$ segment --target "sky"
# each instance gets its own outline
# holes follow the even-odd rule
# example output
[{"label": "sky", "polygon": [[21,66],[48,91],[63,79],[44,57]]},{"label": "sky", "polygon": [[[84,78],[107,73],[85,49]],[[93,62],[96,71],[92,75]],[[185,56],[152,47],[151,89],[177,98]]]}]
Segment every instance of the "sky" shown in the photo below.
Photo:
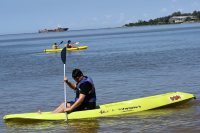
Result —
[{"label": "sky", "polygon": [[113,27],[120,27],[126,24],[131,23],[138,22],[138,20],[142,20],[149,21],[149,20],[170,15],[175,12],[188,13],[193,13],[193,11],[200,11],[200,0],[0,0],[0,35],[7,34],[33,33],[37,33],[39,29],[54,29],[58,28],[58,24],[63,28],[69,28],[69,30],[74,30],[93,29]]}]

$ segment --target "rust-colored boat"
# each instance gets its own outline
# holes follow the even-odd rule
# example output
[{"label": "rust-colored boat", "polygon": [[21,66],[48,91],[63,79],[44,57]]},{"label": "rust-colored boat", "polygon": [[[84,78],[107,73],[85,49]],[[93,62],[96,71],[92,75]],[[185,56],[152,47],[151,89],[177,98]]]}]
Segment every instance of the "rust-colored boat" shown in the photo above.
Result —
[{"label": "rust-colored boat", "polygon": [[46,29],[42,30],[39,30],[39,33],[43,33],[54,32],[64,32],[68,30],[70,28],[61,28],[61,27],[58,23],[58,29],[54,29],[50,30]]}]

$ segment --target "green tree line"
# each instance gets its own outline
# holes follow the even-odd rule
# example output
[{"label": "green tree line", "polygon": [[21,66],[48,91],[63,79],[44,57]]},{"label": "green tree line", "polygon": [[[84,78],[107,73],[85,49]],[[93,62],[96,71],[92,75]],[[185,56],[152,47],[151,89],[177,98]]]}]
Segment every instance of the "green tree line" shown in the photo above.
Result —
[{"label": "green tree line", "polygon": [[[196,12],[198,11],[194,11],[193,13],[182,13],[180,11],[172,13],[172,15],[167,16],[154,19],[150,19],[149,21],[145,21],[144,19],[144,21],[140,20],[137,21],[139,22],[126,24],[123,26],[138,26],[151,25],[166,24],[171,24],[169,21],[170,18],[174,16],[195,16],[200,20],[200,11]],[[186,19],[186,21],[190,21],[191,19],[192,18],[188,17]]]}]

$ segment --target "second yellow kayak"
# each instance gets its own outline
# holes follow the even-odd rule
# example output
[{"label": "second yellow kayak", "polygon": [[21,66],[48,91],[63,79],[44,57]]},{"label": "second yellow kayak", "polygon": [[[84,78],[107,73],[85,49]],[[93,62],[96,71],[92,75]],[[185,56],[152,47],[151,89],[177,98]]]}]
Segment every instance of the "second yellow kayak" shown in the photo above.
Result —
[{"label": "second yellow kayak", "polygon": [[[82,50],[87,49],[87,46],[79,46],[81,47],[70,48],[66,48],[66,51],[71,51],[78,50]],[[63,50],[61,49],[44,49],[44,52],[61,52]]]}]

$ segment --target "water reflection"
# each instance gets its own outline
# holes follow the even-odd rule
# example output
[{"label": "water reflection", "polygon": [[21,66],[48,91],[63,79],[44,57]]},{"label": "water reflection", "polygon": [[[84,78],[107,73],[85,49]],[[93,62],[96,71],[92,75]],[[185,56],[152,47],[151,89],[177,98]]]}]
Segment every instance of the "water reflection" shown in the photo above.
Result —
[{"label": "water reflection", "polygon": [[[66,54],[68,55],[66,56],[71,55],[69,56],[74,55],[80,55],[81,53],[81,51],[84,51],[88,49],[82,49],[84,50],[80,50],[69,51],[68,50]],[[55,56],[60,55],[61,52],[44,52],[45,54],[53,54]],[[43,53],[43,52],[42,52],[42,53]]]},{"label": "water reflection", "polygon": [[59,121],[25,121],[17,122],[9,121],[4,123],[4,131],[7,132],[29,132],[33,131],[35,132],[39,131],[46,132],[83,132],[97,132],[97,131],[99,128],[98,120],[94,119],[86,119],[82,120],[77,120]]}]

